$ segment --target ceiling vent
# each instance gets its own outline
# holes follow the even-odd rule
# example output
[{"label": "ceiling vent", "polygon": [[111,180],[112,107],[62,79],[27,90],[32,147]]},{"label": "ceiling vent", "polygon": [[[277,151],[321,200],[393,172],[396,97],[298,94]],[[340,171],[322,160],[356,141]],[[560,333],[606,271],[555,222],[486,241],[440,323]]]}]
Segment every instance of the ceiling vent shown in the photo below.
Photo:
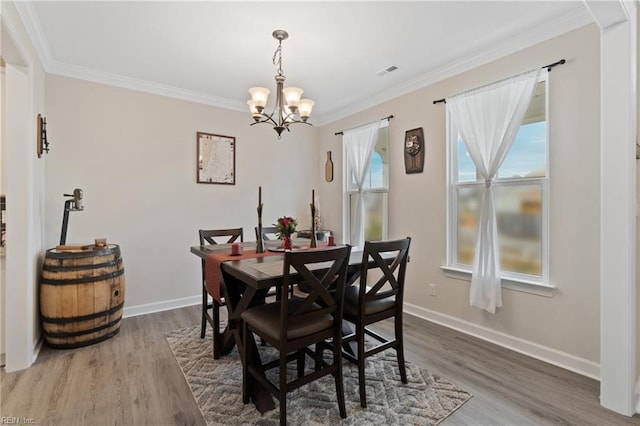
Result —
[{"label": "ceiling vent", "polygon": [[383,76],[392,72],[398,69],[398,67],[393,65],[382,70],[377,73],[378,76]]}]

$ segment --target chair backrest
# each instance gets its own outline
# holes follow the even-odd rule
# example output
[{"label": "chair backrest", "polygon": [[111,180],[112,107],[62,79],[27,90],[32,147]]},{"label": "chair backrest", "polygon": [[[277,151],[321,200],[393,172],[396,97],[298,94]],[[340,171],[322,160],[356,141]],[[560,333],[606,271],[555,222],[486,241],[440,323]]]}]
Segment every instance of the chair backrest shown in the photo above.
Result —
[{"label": "chair backrest", "polygon": [[[271,236],[277,232],[277,230],[275,226],[273,226],[263,227],[265,226],[262,227],[262,236],[263,240],[273,240],[278,238],[274,238]],[[258,231],[258,227],[254,227],[255,231],[256,239],[257,241],[259,238]]]},{"label": "chair backrest", "polygon": [[[351,246],[347,246],[315,250],[285,253],[283,272],[283,284],[280,289],[281,293],[281,336],[287,336],[287,326],[298,321],[308,321],[329,314],[333,316],[337,329],[341,330],[341,323],[344,292],[349,261]],[[290,285],[304,280],[310,291],[302,297],[296,296],[292,298],[288,290]]]},{"label": "chair backrest", "polygon": [[[406,269],[411,239],[412,238],[408,237],[404,239],[389,241],[365,242],[363,253],[362,268],[360,276],[360,291],[359,302],[360,312],[362,312],[366,303],[385,298],[395,296],[397,304],[401,306],[403,294]],[[374,284],[367,286],[367,277],[370,272],[380,270],[382,275]],[[370,268],[369,262],[374,262],[375,268]],[[388,256],[393,254],[393,258]]]},{"label": "chair backrest", "polygon": [[224,243],[231,243],[235,242],[239,238],[241,243],[243,240],[243,228],[233,228],[229,229],[202,230],[199,231],[200,245],[205,245],[205,243],[212,244],[217,244],[219,243],[213,238],[218,237],[228,237],[228,240]]}]

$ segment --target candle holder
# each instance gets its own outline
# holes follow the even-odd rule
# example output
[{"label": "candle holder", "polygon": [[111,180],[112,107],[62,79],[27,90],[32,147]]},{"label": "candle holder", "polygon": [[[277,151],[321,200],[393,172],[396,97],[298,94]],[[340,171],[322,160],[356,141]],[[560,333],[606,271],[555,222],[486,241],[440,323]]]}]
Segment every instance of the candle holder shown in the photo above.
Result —
[{"label": "candle holder", "polygon": [[257,208],[258,218],[258,224],[256,240],[256,253],[264,253],[265,251],[263,238],[262,225],[262,211],[263,205],[264,204],[260,203]]},{"label": "candle holder", "polygon": [[317,246],[316,228],[315,219],[316,209],[314,203],[312,203],[311,205],[310,203],[311,213],[311,238],[310,247],[312,248],[316,248]]}]

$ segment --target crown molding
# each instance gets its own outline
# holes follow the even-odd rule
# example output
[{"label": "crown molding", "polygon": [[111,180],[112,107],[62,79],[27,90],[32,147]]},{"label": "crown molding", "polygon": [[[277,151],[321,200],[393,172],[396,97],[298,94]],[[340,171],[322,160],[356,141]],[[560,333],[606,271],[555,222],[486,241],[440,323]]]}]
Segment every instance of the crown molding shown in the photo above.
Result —
[{"label": "crown molding", "polygon": [[138,79],[79,66],[62,63],[53,59],[51,52],[32,2],[23,2],[19,1],[14,3],[21,19],[46,73],[84,80],[107,85],[129,89],[183,100],[218,107],[245,112],[247,104],[243,101],[232,100],[185,89]]},{"label": "crown molding", "polygon": [[[487,50],[481,51],[474,56],[450,63],[433,71],[365,98],[355,97],[345,100],[344,107],[340,107],[329,113],[314,115],[313,120],[316,126],[321,126],[383,103],[503,57],[523,49],[558,36],[593,22],[593,18],[584,7],[581,13],[572,12],[548,21],[516,37],[507,39],[502,43]],[[246,105],[244,101],[229,99],[198,92],[73,65],[65,64],[54,60],[32,3],[19,1],[14,3],[43,66],[45,72],[72,78],[149,93],[227,109],[246,112]]]},{"label": "crown molding", "polygon": [[594,21],[585,8],[582,13],[569,13],[548,21],[527,32],[522,33],[519,37],[509,38],[502,43],[484,51],[480,51],[475,55],[448,64],[424,75],[387,89],[365,99],[351,99],[346,101],[346,106],[324,115],[314,117],[315,124],[320,126],[330,123],[412,92],[478,67],[544,41],[551,39],[589,24]]},{"label": "crown molding", "polygon": [[54,62],[49,65],[48,73],[107,85],[117,87],[174,98],[186,101],[238,111],[247,112],[247,108],[245,102],[218,97],[199,92],[134,78],[78,66]]},{"label": "crown molding", "polygon": [[47,73],[52,61],[51,52],[32,2],[26,1],[14,1],[13,3],[19,15],[25,29],[45,71]]}]

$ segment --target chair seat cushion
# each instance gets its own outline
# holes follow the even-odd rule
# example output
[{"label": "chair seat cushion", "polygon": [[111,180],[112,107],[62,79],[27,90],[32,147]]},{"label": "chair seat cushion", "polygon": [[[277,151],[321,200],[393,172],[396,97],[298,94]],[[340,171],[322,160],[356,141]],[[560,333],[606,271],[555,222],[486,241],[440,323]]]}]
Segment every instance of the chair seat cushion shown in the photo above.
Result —
[{"label": "chair seat cushion", "polygon": [[[249,324],[259,334],[276,341],[280,341],[280,324],[281,302],[275,302],[254,307],[244,311],[240,317]],[[333,317],[328,314],[318,317],[311,320],[298,320],[288,325],[287,334],[287,340],[293,340],[329,329],[333,326]],[[305,299],[292,298],[288,302],[290,307],[299,306]],[[321,307],[314,303],[310,310],[318,309]]]},{"label": "chair seat cushion", "polygon": [[[358,314],[358,307],[360,287],[359,285],[354,285],[346,288],[345,291],[343,312],[345,316],[352,317],[356,317]],[[376,300],[365,303],[365,315],[370,315],[390,309],[395,306],[395,296],[391,296],[386,298]],[[367,287],[367,291],[369,291],[369,287]]]}]

